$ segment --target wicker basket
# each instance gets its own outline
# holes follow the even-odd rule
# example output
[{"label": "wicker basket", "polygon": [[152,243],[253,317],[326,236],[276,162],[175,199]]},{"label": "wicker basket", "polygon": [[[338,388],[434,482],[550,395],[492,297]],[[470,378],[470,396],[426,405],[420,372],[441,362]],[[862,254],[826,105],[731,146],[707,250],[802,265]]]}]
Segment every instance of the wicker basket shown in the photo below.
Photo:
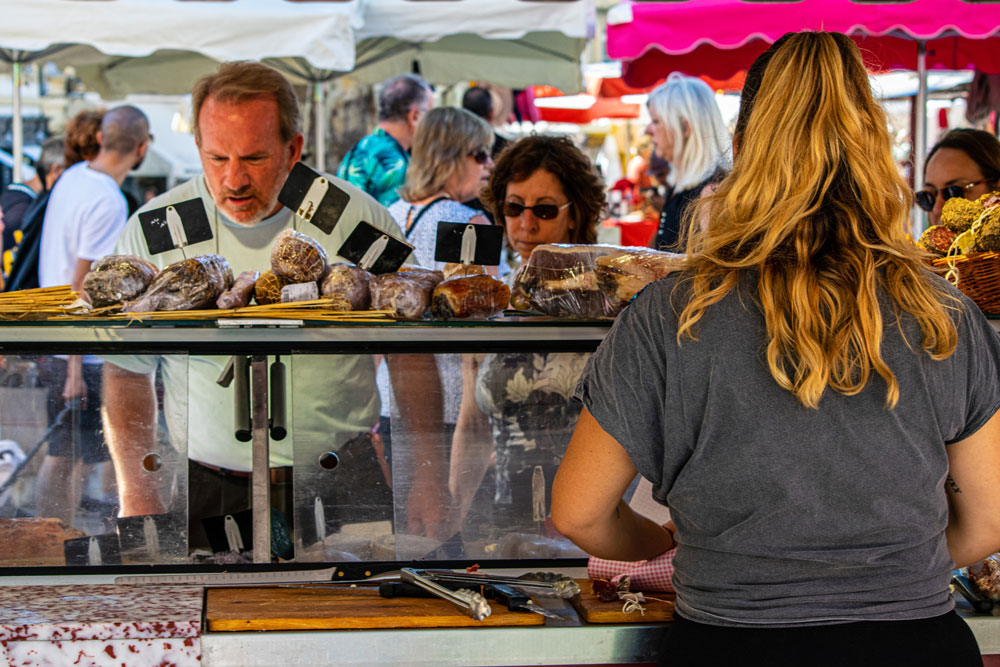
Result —
[{"label": "wicker basket", "polygon": [[934,267],[941,271],[948,271],[950,260],[959,274],[957,287],[975,303],[984,313],[992,315],[1000,315],[1000,252],[985,252],[957,256],[950,258],[938,258],[933,261]]}]

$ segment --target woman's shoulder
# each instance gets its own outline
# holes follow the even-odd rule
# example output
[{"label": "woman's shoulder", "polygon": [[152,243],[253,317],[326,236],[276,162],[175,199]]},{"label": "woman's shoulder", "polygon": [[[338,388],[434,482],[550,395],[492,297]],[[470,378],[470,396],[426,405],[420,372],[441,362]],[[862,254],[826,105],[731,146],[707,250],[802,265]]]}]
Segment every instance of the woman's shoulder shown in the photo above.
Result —
[{"label": "woman's shoulder", "polygon": [[433,204],[435,217],[443,221],[466,222],[473,217],[480,214],[480,212],[455,200],[449,199],[443,199]]}]

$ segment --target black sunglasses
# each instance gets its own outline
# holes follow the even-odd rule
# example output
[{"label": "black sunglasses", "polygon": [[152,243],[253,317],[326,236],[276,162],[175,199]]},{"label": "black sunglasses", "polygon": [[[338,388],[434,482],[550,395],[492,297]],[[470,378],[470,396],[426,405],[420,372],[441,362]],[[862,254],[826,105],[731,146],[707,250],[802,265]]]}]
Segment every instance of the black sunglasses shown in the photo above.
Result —
[{"label": "black sunglasses", "polygon": [[[925,211],[929,212],[933,210],[939,190],[932,188],[919,191],[915,195],[915,199],[918,206]],[[956,185],[946,187],[940,190],[944,201],[953,198],[964,196],[965,191],[977,185],[987,182],[987,178],[982,180],[971,182],[964,186]]]},{"label": "black sunglasses", "polygon": [[569,206],[571,202],[567,202],[562,205],[548,204],[544,203],[531,206],[526,206],[521,203],[509,201],[503,202],[503,215],[506,217],[516,218],[521,216],[525,209],[531,210],[536,217],[543,220],[551,220],[557,217],[559,211]]},{"label": "black sunglasses", "polygon": [[481,165],[485,165],[490,158],[490,153],[484,148],[480,148],[470,154],[470,158],[471,156],[477,163]]}]

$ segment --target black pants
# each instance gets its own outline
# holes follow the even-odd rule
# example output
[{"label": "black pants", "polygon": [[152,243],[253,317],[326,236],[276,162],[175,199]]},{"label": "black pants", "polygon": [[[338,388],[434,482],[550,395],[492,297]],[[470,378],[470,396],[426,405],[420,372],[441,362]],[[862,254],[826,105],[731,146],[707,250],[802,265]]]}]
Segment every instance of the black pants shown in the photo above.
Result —
[{"label": "black pants", "polygon": [[676,616],[658,664],[667,667],[982,667],[982,658],[972,630],[954,611],[937,617],[910,621],[870,621],[796,628],[734,628],[701,624]]}]

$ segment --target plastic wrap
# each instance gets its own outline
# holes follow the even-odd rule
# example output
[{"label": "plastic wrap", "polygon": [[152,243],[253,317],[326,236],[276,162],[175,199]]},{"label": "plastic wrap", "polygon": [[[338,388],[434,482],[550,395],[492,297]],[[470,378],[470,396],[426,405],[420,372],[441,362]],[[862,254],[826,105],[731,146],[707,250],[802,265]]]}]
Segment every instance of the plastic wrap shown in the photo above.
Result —
[{"label": "plastic wrap", "polygon": [[232,287],[221,294],[218,298],[216,302],[217,307],[221,309],[234,309],[248,306],[252,297],[253,297],[255,284],[260,275],[259,271],[244,271],[237,276]]},{"label": "plastic wrap", "polygon": [[995,601],[1000,601],[1000,554],[995,554],[983,560],[968,566],[968,577],[981,594]]},{"label": "plastic wrap", "polygon": [[93,307],[104,307],[136,299],[146,290],[157,274],[158,270],[151,262],[134,255],[110,255],[94,261],[90,272],[85,276],[82,286]]},{"label": "plastic wrap", "polygon": [[535,248],[525,265],[516,275],[510,303],[520,310],[537,310],[551,316],[589,319],[615,316],[642,287],[680,268],[683,261],[682,255],[642,248],[604,245],[545,244]]},{"label": "plastic wrap", "polygon": [[220,295],[233,285],[233,273],[228,261],[219,255],[207,254],[179,261],[164,268],[154,279],[140,298],[127,304],[122,310],[129,312],[174,311],[200,309],[214,304]]},{"label": "plastic wrap", "polygon": [[371,282],[371,293],[372,307],[376,310],[390,310],[397,319],[414,320],[421,319],[430,305],[432,291],[443,278],[442,272],[412,267],[405,267],[399,272],[379,275]]},{"label": "plastic wrap", "polygon": [[485,274],[486,272],[482,265],[474,264],[446,263],[442,270],[444,280],[449,280],[458,277]]},{"label": "plastic wrap", "polygon": [[356,311],[369,309],[371,302],[370,285],[373,278],[372,274],[353,264],[347,263],[336,263],[331,266],[329,271],[321,284],[321,295],[326,298],[339,298],[349,305],[349,310]]},{"label": "plastic wrap", "polygon": [[287,283],[302,283],[319,281],[329,269],[328,255],[323,247],[315,240],[294,230],[288,229],[279,234],[272,247],[270,259],[272,272],[277,276],[286,279]]},{"label": "plastic wrap", "polygon": [[435,287],[432,295],[431,312],[436,319],[466,319],[470,318],[485,319],[506,309],[510,298],[510,288],[502,282],[488,275],[481,274],[458,277],[443,281]]}]

